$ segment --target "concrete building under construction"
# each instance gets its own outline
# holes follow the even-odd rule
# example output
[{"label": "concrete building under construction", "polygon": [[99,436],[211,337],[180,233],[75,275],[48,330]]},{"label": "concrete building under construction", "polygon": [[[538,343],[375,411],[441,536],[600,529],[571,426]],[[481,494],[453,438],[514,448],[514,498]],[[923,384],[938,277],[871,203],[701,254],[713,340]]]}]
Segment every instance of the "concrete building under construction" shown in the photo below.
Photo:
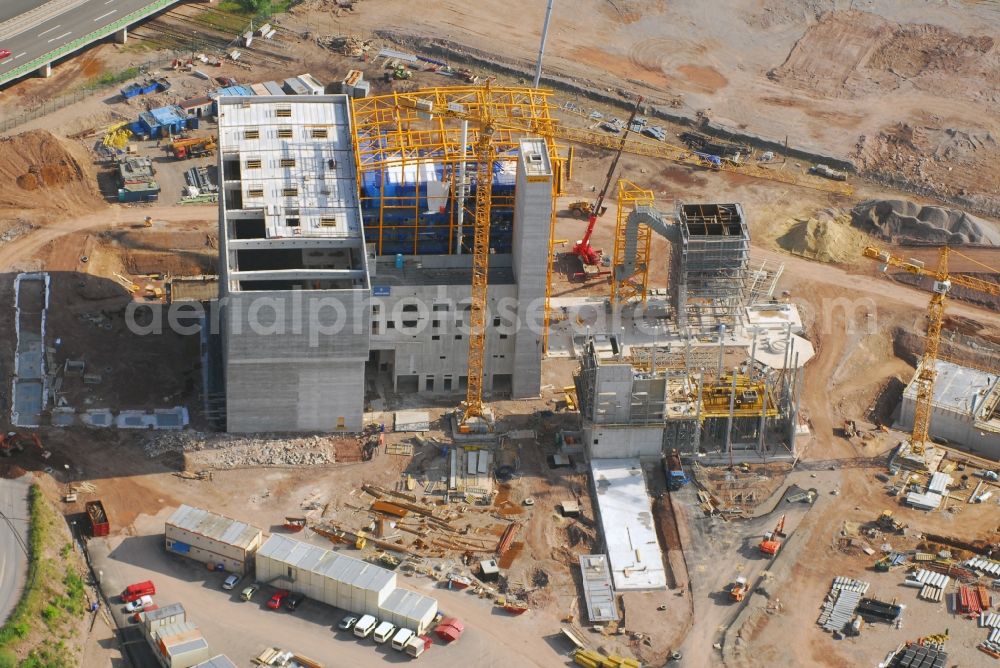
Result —
[{"label": "concrete building under construction", "polygon": [[[456,150],[458,124],[445,128],[433,120],[434,142],[418,132],[421,120],[393,96],[366,99],[352,109],[347,96],[289,96],[280,97],[219,97],[220,324],[224,397],[211,406],[229,431],[360,431],[366,398],[392,393],[462,393],[467,384],[469,308],[472,279],[472,222],[476,192],[474,156]],[[543,139],[505,132],[496,136],[497,160],[493,168],[487,330],[483,387],[488,396],[531,397],[539,395],[549,238],[554,209],[555,146]],[[548,113],[546,104],[498,89],[491,99],[483,88],[470,88],[461,99],[468,108],[490,104],[495,113],[525,118]],[[466,141],[475,143],[475,128]]]},{"label": "concrete building under construction", "polygon": [[[748,359],[745,348],[700,346],[622,346],[614,337],[602,339],[593,338],[586,344],[575,381],[583,425],[583,439],[589,458],[660,457],[664,449],[677,449],[683,454],[704,456],[704,461],[753,461],[793,456],[802,370],[790,363],[789,368],[775,369]],[[726,365],[733,359],[742,360],[734,367]]]},{"label": "concrete building under construction", "polygon": [[[667,224],[659,213],[644,215],[673,243],[671,303],[663,305],[669,324],[651,338],[636,332],[635,340],[626,340],[627,326],[614,333],[593,333],[577,352],[581,361],[575,383],[587,454],[592,458],[659,457],[666,447],[702,457],[704,461],[754,461],[793,456],[803,366],[814,354],[811,344],[801,336],[802,325],[794,305],[775,300],[772,295],[781,267],[751,266],[749,226],[740,204],[678,203],[674,220]],[[631,317],[627,307],[622,309],[623,319]]]},{"label": "concrete building under construction", "polygon": [[[1000,374],[987,372],[939,359],[936,363],[936,375],[929,428],[931,436],[970,450],[977,455],[1000,461]],[[899,427],[907,431],[913,428],[919,371],[904,390],[900,410]]]}]

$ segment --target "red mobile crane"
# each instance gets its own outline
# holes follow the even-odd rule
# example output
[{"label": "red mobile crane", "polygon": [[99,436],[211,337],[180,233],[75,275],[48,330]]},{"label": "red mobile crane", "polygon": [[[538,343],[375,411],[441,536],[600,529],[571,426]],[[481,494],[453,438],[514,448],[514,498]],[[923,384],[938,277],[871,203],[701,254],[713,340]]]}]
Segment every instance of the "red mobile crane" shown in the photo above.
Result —
[{"label": "red mobile crane", "polygon": [[583,271],[574,277],[585,279],[607,273],[596,269],[601,264],[601,252],[590,245],[590,241],[596,225],[599,214],[602,210],[604,200],[613,178],[626,143],[627,138],[643,99],[640,95],[637,99],[628,121],[623,130],[620,144],[609,169],[604,183],[590,212],[587,229],[583,238],[574,245],[571,252],[580,259],[583,266]]}]

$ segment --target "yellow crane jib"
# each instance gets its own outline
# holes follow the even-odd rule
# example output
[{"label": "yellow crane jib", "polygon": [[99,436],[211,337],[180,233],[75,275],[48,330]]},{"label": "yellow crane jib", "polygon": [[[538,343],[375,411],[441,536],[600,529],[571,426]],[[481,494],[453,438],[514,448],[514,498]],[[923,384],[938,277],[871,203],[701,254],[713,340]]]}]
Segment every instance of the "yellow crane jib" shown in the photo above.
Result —
[{"label": "yellow crane jib", "polygon": [[[992,295],[1000,295],[1000,285],[970,276],[958,274],[950,274],[948,268],[949,254],[953,252],[961,256],[960,252],[951,250],[948,246],[941,246],[937,268],[927,269],[922,262],[913,259],[907,260],[870,246],[863,249],[862,256],[882,263],[882,271],[894,267],[915,275],[933,278],[932,294],[928,307],[928,319],[924,354],[916,377],[917,393],[914,415],[914,424],[910,440],[912,452],[917,455],[923,455],[928,440],[939,346],[944,316],[945,298],[954,285]],[[987,269],[997,273],[997,270],[983,265]]]}]

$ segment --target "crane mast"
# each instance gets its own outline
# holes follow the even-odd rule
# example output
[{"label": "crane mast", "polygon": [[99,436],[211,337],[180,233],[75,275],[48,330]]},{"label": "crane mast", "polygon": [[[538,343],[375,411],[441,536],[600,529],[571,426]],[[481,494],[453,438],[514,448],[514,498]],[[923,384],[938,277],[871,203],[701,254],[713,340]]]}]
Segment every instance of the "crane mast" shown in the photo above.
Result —
[{"label": "crane mast", "polygon": [[474,219],[473,266],[471,293],[467,393],[465,406],[459,430],[464,433],[475,431],[472,424],[475,419],[483,420],[487,431],[491,429],[491,420],[483,403],[482,394],[484,367],[490,245],[490,230],[492,197],[493,167],[496,157],[493,139],[496,128],[487,107],[484,113],[476,147],[476,189]]},{"label": "crane mast", "polygon": [[947,294],[954,285],[992,295],[1000,295],[1000,285],[970,276],[950,274],[948,268],[949,248],[944,246],[940,248],[938,265],[935,270],[925,269],[922,263],[905,260],[874,247],[866,247],[861,253],[866,257],[883,263],[883,271],[890,266],[898,268],[915,275],[933,278],[932,294],[927,313],[928,319],[924,354],[915,380],[917,392],[914,415],[914,423],[910,441],[912,453],[923,456],[928,441],[935,383],[937,372],[936,366]]}]

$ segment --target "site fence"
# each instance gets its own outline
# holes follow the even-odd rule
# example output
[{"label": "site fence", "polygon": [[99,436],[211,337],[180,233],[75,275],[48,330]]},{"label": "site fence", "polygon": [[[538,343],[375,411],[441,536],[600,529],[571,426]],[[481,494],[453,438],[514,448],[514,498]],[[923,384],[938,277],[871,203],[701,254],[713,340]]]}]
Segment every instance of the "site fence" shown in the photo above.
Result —
[{"label": "site fence", "polygon": [[[125,84],[128,80],[89,84],[54,98],[45,101],[37,107],[22,112],[9,118],[0,119],[0,133],[9,133],[11,130],[38,118],[54,112],[76,103],[90,96],[103,91],[116,90]],[[168,65],[173,62],[174,56],[152,59],[137,66],[140,77],[152,70]]]}]

